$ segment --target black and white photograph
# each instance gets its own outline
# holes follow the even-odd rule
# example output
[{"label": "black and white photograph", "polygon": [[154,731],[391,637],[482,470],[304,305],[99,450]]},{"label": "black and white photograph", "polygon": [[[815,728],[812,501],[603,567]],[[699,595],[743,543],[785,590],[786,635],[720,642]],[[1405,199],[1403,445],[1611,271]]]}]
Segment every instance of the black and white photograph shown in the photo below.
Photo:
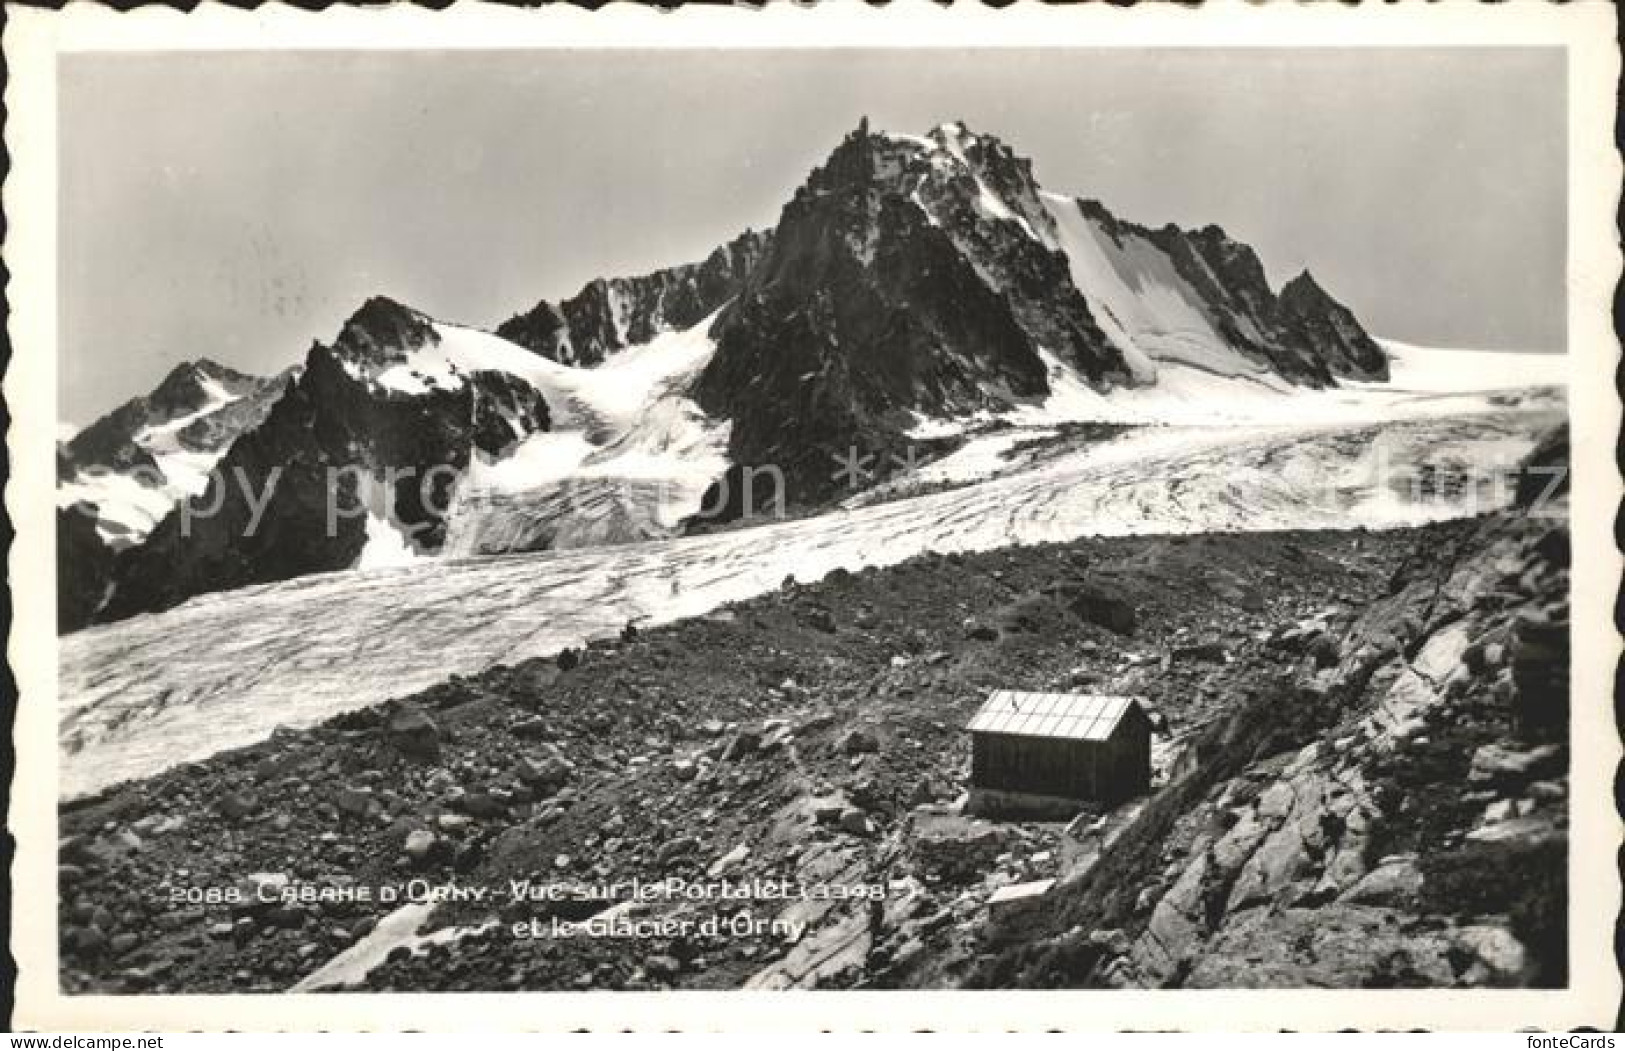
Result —
[{"label": "black and white photograph", "polygon": [[[1299,990],[1605,992],[1589,1025],[1611,1025],[1619,989],[1605,953],[1618,887],[1580,873],[1582,851],[1612,866],[1613,660],[1613,338],[1605,315],[1618,257],[1577,279],[1575,217],[1608,214],[1576,192],[1577,135],[1575,45],[1370,44],[1331,34],[1305,45],[1090,46],[1088,39],[838,47],[684,37],[670,46],[79,47],[53,55],[52,299],[27,470],[15,425],[9,508],[51,502],[55,533],[29,549],[48,590],[16,605],[51,667],[21,676],[18,758],[51,752],[33,793],[55,896],[29,901],[55,973],[32,978],[66,1009],[201,995],[340,1005],[361,994]],[[1577,4],[1551,26],[1604,25],[1603,5]]]}]

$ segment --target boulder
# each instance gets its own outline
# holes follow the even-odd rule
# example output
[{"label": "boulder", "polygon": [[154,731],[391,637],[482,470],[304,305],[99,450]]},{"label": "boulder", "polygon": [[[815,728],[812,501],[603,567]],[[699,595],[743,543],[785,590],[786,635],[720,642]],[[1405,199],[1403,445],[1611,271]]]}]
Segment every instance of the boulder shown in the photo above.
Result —
[{"label": "boulder", "polygon": [[838,741],[837,746],[842,753],[849,755],[855,755],[878,752],[880,748],[879,738],[871,731],[865,728],[858,727],[847,731]]},{"label": "boulder", "polygon": [[761,735],[757,730],[743,729],[736,733],[728,743],[722,754],[722,760],[727,761],[734,761],[756,752],[759,748],[762,740]]},{"label": "boulder", "polygon": [[552,736],[552,728],[547,720],[539,717],[524,720],[510,727],[510,733],[517,737],[533,740],[544,740]]},{"label": "boulder", "polygon": [[1044,590],[1063,604],[1073,616],[1085,622],[1125,636],[1134,634],[1137,627],[1137,614],[1134,606],[1123,591],[1115,585],[1099,579],[1085,579],[1064,582]]},{"label": "boulder", "polygon": [[303,927],[309,918],[303,909],[290,905],[281,905],[270,909],[264,914],[264,921],[267,927],[285,930],[297,930]]},{"label": "boulder", "polygon": [[829,711],[821,711],[808,716],[800,721],[796,726],[796,733],[803,734],[833,726],[836,721],[835,713]]},{"label": "boulder", "polygon": [[1210,574],[1207,580],[1208,589],[1217,597],[1250,612],[1262,612],[1267,606],[1264,590],[1255,582],[1246,580],[1234,573],[1220,570]]},{"label": "boulder", "polygon": [[1561,833],[1555,833],[1550,816],[1523,816],[1481,826],[1467,833],[1464,839],[1475,842],[1512,842],[1528,844],[1538,844],[1556,839]]},{"label": "boulder", "polygon": [[351,787],[338,789],[333,798],[334,805],[340,813],[352,817],[363,817],[380,805],[370,791]]},{"label": "boulder", "polygon": [[1014,602],[1002,610],[999,617],[1001,635],[1025,635],[1056,636],[1069,632],[1075,622],[1059,599],[1045,594],[1031,594]]},{"label": "boulder", "polygon": [[914,817],[910,847],[922,872],[952,883],[961,883],[979,880],[994,867],[995,859],[1008,849],[1012,835],[1006,826],[956,815],[920,813]]},{"label": "boulder", "polygon": [[1484,925],[1463,927],[1454,935],[1458,944],[1469,951],[1487,973],[1486,977],[1494,984],[1502,985],[1520,984],[1527,980],[1531,967],[1529,955],[1522,943],[1505,928]]},{"label": "boulder", "polygon": [[557,747],[549,746],[538,754],[521,756],[515,767],[515,774],[521,782],[531,787],[555,789],[567,783],[573,775],[574,767]]},{"label": "boulder", "polygon": [[222,796],[217,803],[217,808],[220,814],[228,820],[233,822],[242,820],[254,812],[258,806],[257,800],[252,794],[238,791],[232,791]]},{"label": "boulder", "polygon": [[436,836],[431,832],[419,829],[412,832],[407,836],[402,849],[404,854],[416,864],[422,864],[427,861],[437,842]]},{"label": "boulder", "polygon": [[657,860],[660,865],[668,865],[680,858],[694,854],[700,846],[700,842],[695,836],[681,836],[667,842],[658,852]]},{"label": "boulder", "polygon": [[457,802],[462,811],[472,817],[488,819],[502,816],[506,811],[506,803],[489,792],[478,791],[465,793]]},{"label": "boulder", "polygon": [[804,620],[808,625],[816,630],[829,634],[837,633],[838,627],[834,614],[826,608],[818,607],[810,610],[806,613]]},{"label": "boulder", "polygon": [[431,761],[438,758],[440,750],[440,731],[434,721],[417,705],[404,704],[397,707],[386,719],[383,727],[385,739],[389,745],[402,755],[415,760]]},{"label": "boulder", "polygon": [[811,813],[816,823],[823,825],[833,825],[837,823],[841,815],[847,808],[844,802],[839,798],[815,799],[811,805]]},{"label": "boulder", "polygon": [[1423,877],[1414,857],[1398,856],[1386,859],[1361,878],[1340,897],[1344,902],[1374,905],[1401,905],[1413,900],[1422,888]]},{"label": "boulder", "polygon": [[1527,789],[1529,799],[1538,802],[1556,802],[1568,798],[1568,788],[1566,780],[1544,780],[1531,783]]},{"label": "boulder", "polygon": [[1488,744],[1477,749],[1472,758],[1468,778],[1470,782],[1508,787],[1520,786],[1534,780],[1541,780],[1562,772],[1566,759],[1566,753],[1562,746],[1550,743],[1526,751],[1495,744]]},{"label": "boulder", "polygon": [[907,801],[910,807],[923,806],[950,795],[951,791],[929,776],[922,776],[914,785],[909,794]]},{"label": "boulder", "polygon": [[998,629],[991,625],[972,620],[966,623],[966,638],[977,641],[996,641],[999,637]]},{"label": "boulder", "polygon": [[670,980],[680,973],[682,964],[674,957],[662,954],[648,957],[644,962],[643,967],[645,973],[650,980],[660,982],[665,982]]},{"label": "boulder", "polygon": [[793,738],[792,732],[788,726],[781,725],[773,728],[765,733],[758,746],[758,751],[767,754],[777,751],[787,745]]},{"label": "boulder", "polygon": [[1088,943],[1099,949],[1108,957],[1126,956],[1132,950],[1132,941],[1123,930],[1115,928],[1091,930],[1087,937]]},{"label": "boulder", "polygon": [[1002,928],[1007,932],[1012,927],[1043,912],[1046,897],[1056,882],[1053,878],[1008,885],[998,888],[987,900],[990,922]]},{"label": "boulder", "polygon": [[1324,669],[1335,667],[1341,658],[1341,649],[1336,638],[1326,632],[1318,632],[1309,643],[1307,649],[1317,668]]},{"label": "boulder", "polygon": [[716,878],[746,859],[750,854],[750,850],[745,844],[739,844],[727,853],[717,858],[707,869],[707,877]]},{"label": "boulder", "polygon": [[1172,656],[1178,661],[1197,661],[1210,663],[1225,664],[1229,662],[1229,655],[1223,644],[1217,641],[1209,640],[1180,646],[1172,649]]}]

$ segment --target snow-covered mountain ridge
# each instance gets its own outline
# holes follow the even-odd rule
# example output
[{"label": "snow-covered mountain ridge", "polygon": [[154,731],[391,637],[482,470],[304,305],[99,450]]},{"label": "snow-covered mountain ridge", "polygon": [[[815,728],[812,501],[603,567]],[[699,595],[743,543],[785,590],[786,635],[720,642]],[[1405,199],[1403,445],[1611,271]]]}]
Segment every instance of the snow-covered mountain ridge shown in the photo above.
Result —
[{"label": "snow-covered mountain ridge", "polygon": [[[938,475],[959,480],[1015,427],[1038,437],[1059,423],[1311,424],[1561,404],[1554,392],[1505,392],[1494,402],[1445,390],[1462,371],[1434,365],[1439,353],[1379,344],[1307,272],[1274,291],[1255,253],[1216,227],[1151,229],[1116,218],[1100,203],[1043,190],[1029,163],[996,138],[950,122],[922,136],[873,133],[860,124],[791,197],[773,231],[745,233],[699,261],[636,277],[599,279],[560,303],[543,300],[490,333],[438,320],[381,296],[364,303],[330,345],[314,344],[301,367],[269,380],[211,373],[195,398],[157,392],[137,402],[175,406],[136,426],[99,421],[65,446],[59,525],[66,628],[168,607],[193,596],[317,572],[675,537],[692,521],[736,518],[749,473],[770,468],[778,495],[803,514],[852,497],[842,457],[868,457],[879,484],[935,437],[967,445]],[[165,484],[142,487],[132,473],[161,461]],[[1404,387],[1406,374],[1438,388]]]},{"label": "snow-covered mountain ridge", "polygon": [[86,503],[95,508],[98,532],[113,547],[139,543],[180,497],[201,493],[209,471],[236,435],[258,423],[290,377],[290,372],[264,379],[247,375],[207,359],[177,365],[149,395],[133,399],[57,445],[58,506]]}]

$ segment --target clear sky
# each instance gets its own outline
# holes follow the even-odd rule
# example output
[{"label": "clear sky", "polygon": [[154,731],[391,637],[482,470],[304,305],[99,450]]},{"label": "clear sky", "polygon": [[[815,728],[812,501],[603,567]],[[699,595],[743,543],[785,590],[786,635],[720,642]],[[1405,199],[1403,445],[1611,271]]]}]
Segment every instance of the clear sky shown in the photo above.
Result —
[{"label": "clear sky", "polygon": [[1029,156],[1045,189],[1099,198],[1121,217],[1147,224],[1218,225],[1257,248],[1276,286],[1306,265],[1377,334],[1424,344],[1562,350],[1565,330],[1566,149],[1563,53],[1555,50],[1054,50],[1041,51],[497,52],[260,52],[65,56],[60,67],[60,290],[63,418],[81,425],[154,384],[177,361],[206,356],[256,373],[301,360],[312,339],[328,340],[365,297],[382,292],[443,319],[490,327],[538,300],[573,294],[585,281],[697,259],[743,228],[770,226],[798,183],[866,113],[874,127],[915,133],[956,118]]}]

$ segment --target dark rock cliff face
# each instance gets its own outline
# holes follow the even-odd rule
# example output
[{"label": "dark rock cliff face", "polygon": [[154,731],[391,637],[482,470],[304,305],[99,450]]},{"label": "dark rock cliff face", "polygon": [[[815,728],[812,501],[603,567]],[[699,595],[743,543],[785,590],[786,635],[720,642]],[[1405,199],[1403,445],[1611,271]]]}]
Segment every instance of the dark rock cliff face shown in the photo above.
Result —
[{"label": "dark rock cliff face", "polygon": [[386,514],[420,550],[436,550],[445,537],[445,514],[456,473],[467,467],[472,449],[498,454],[523,435],[549,428],[549,413],[541,394],[516,376],[476,371],[457,387],[407,395],[371,383],[366,377],[440,340],[429,320],[388,300],[373,299],[351,318],[332,347],[313,346],[298,381],[291,383],[261,426],[239,438],[219,464],[207,492],[190,501],[190,514],[171,513],[143,546],[123,554],[116,568],[114,594],[97,619],[115,620],[140,612],[166,608],[198,594],[344,568],[354,564],[367,540],[367,513]]},{"label": "dark rock cliff face", "polygon": [[557,304],[544,300],[499,326],[495,333],[548,358],[570,365],[595,366],[624,348],[647,342],[662,331],[687,329],[702,320],[735,295],[746,277],[761,258],[771,240],[767,232],[747,231],[699,262],[665,269],[639,277],[594,279],[575,296]]},{"label": "dark rock cliff face", "polygon": [[114,553],[97,534],[95,510],[80,503],[57,510],[58,608],[58,631],[71,631],[90,622],[106,599],[114,561]]},{"label": "dark rock cliff face", "polygon": [[1359,324],[1351,312],[1322,289],[1306,271],[1283,287],[1278,295],[1271,288],[1261,262],[1253,248],[1228,236],[1223,229],[1213,224],[1196,230],[1183,230],[1171,224],[1154,230],[1117,218],[1098,201],[1080,199],[1075,202],[1080,212],[1117,242],[1137,238],[1149,242],[1168,256],[1178,274],[1200,297],[1202,309],[1216,329],[1233,348],[1294,383],[1312,387],[1332,386],[1339,377],[1366,380],[1387,378],[1387,356]]},{"label": "dark rock cliff face", "polygon": [[1055,249],[1054,221],[1042,204],[1029,161],[992,136],[973,133],[956,123],[936,127],[926,139],[926,149],[902,173],[915,179],[911,193],[995,293],[1003,295],[1032,346],[1046,348],[1102,389],[1128,382],[1128,372],[1121,357],[1098,327],[1084,291],[1075,287],[1066,257]]},{"label": "dark rock cliff face", "polygon": [[[708,413],[733,420],[730,451],[737,464],[776,466],[784,474],[792,500],[817,500],[833,491],[836,460],[855,445],[865,454],[899,442],[913,412],[948,415],[1043,397],[1049,391],[1040,346],[1052,349],[1104,386],[1127,378],[1127,370],[1096,327],[1061,258],[1032,238],[1017,218],[978,218],[979,186],[969,169],[919,141],[873,136],[862,128],[850,135],[785,208],[768,252],[713,330],[719,349],[695,385],[695,398]],[[1025,164],[994,144],[977,157],[997,184],[1031,185]]]},{"label": "dark rock cliff face", "polygon": [[206,359],[177,365],[149,395],[134,398],[84,428],[59,450],[59,476],[81,468],[96,467],[121,472],[141,469],[161,478],[157,462],[135,440],[143,429],[177,420],[205,409],[212,402],[207,383],[238,397],[250,397],[270,388],[266,380],[250,376]]},{"label": "dark rock cliff face", "polygon": [[257,380],[255,386],[243,397],[213,412],[198,417],[176,433],[181,446],[192,451],[220,451],[242,434],[259,426],[268,416],[273,405],[301,371],[301,366],[293,366],[271,377]]},{"label": "dark rock cliff face", "polygon": [[1331,297],[1306,270],[1283,287],[1279,302],[1286,324],[1296,329],[1303,344],[1318,352],[1335,375],[1365,379],[1386,379],[1389,373],[1386,355],[1359,323],[1351,311]]},{"label": "dark rock cliff face", "polygon": [[[253,377],[206,359],[177,365],[150,394],[132,399],[57,446],[58,481],[89,483],[80,493],[96,493],[100,476],[121,476],[157,494],[172,492],[177,479],[168,477],[155,449],[220,455],[239,436],[262,423],[297,369],[269,378]],[[118,553],[145,539],[145,523],[130,520],[117,498],[105,509],[93,495],[58,511],[58,563],[59,631],[81,628],[99,614],[109,598]]]},{"label": "dark rock cliff face", "polygon": [[[870,134],[864,125],[847,138],[785,208],[765,253],[713,330],[719,348],[693,390],[705,411],[733,421],[730,452],[737,466],[725,485],[737,485],[742,470],[771,466],[783,473],[792,502],[817,503],[834,493],[837,464],[853,447],[885,464],[916,413],[939,417],[1006,408],[1048,395],[1050,362],[1060,362],[1100,392],[1135,382],[1129,361],[1099,324],[1100,289],[1078,286],[1054,215],[1044,203],[1028,162],[996,139],[947,123],[922,138]],[[1385,378],[1386,357],[1347,310],[1305,275],[1275,294],[1254,251],[1217,228],[1152,230],[1119,220],[1095,201],[1076,201],[1080,214],[1118,244],[1137,238],[1147,252],[1160,253],[1228,350],[1295,384],[1323,388],[1342,378]],[[736,516],[740,509],[714,492],[706,504]]]}]

